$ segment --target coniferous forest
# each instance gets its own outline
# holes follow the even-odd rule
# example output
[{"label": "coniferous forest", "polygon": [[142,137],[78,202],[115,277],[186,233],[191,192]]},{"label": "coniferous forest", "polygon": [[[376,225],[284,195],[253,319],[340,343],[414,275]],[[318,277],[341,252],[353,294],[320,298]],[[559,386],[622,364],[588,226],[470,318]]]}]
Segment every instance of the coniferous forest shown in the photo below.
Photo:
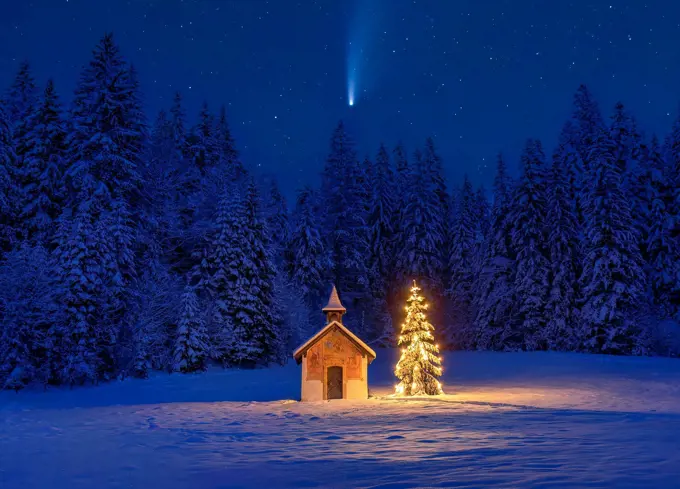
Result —
[{"label": "coniferous forest", "polygon": [[663,135],[646,134],[623,105],[601,109],[585,85],[575,91],[572,116],[562,127],[556,148],[545,148],[539,140],[528,139],[519,162],[498,157],[492,189],[475,188],[469,179],[448,183],[433,138],[418,148],[379,144],[369,158],[360,157],[342,122],[333,131],[319,186],[299,188],[295,202],[287,203],[273,178],[258,177],[240,157],[224,109],[206,103],[198,114],[186,114],[179,92],[169,108],[152,117],[146,114],[135,68],[128,63],[109,34],[95,48],[74,89],[35,81],[28,63],[24,63],[2,99],[0,115],[0,386],[18,390],[29,384],[74,385],[130,376],[145,377],[153,370],[197,372],[214,363],[234,368],[287,362],[293,348],[323,325],[320,310],[333,283],[349,311],[345,323],[373,346],[393,346],[412,279],[417,279],[432,304],[431,316],[442,349],[551,350],[628,355],[678,355],[680,345],[680,119]]}]

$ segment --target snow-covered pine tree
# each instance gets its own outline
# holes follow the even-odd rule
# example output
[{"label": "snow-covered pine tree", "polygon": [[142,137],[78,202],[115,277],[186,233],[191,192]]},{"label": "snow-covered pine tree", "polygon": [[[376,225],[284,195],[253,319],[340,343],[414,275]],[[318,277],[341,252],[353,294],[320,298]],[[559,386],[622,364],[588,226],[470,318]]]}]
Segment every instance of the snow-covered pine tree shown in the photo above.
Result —
[{"label": "snow-covered pine tree", "polygon": [[219,161],[219,152],[220,150],[217,138],[214,117],[209,111],[207,102],[204,102],[200,110],[198,123],[194,128],[188,140],[189,150],[193,164],[203,175],[212,171],[217,165]]},{"label": "snow-covered pine tree", "polygon": [[[671,134],[667,137],[666,146],[666,152],[668,157],[669,184],[671,185],[672,193],[670,197],[671,203],[668,207],[673,221],[671,234],[674,250],[673,252],[676,262],[680,262],[680,115],[673,124]],[[680,319],[680,272],[673,278],[673,282],[670,300],[676,319]]]},{"label": "snow-covered pine tree", "polygon": [[24,237],[32,241],[46,245],[50,245],[55,228],[55,222],[62,210],[62,204],[65,192],[62,183],[65,166],[65,150],[66,126],[58,96],[55,90],[53,81],[49,80],[43,95],[36,105],[28,120],[26,127],[26,139],[21,183],[22,191],[21,223]]},{"label": "snow-covered pine tree", "polygon": [[479,349],[488,349],[499,350],[504,348],[504,338],[509,335],[510,313],[513,301],[514,265],[515,256],[510,243],[510,230],[511,222],[509,217],[513,184],[508,174],[504,158],[499,154],[497,161],[497,168],[494,183],[493,203],[491,213],[491,228],[485,251],[484,264],[478,282],[474,299],[476,315],[474,323],[475,335],[474,345]]},{"label": "snow-covered pine tree", "polygon": [[187,140],[186,119],[186,114],[182,102],[182,97],[180,92],[176,92],[174,96],[172,105],[170,111],[170,130],[173,143],[173,147],[176,154],[176,160],[181,161],[187,159],[190,153],[189,148],[189,144]]},{"label": "snow-covered pine tree", "polygon": [[342,290],[346,301],[350,303],[350,307],[355,313],[348,323],[352,329],[361,335],[361,320],[365,306],[360,300],[368,295],[368,273],[366,257],[368,247],[366,221],[366,204],[368,200],[368,180],[365,168],[358,163],[353,143],[341,121],[334,131],[331,140],[330,151],[322,177],[322,196],[324,200],[324,231],[328,240],[328,245],[334,267],[332,280]]},{"label": "snow-covered pine tree", "polygon": [[16,156],[11,126],[5,113],[0,105],[0,251],[8,251],[15,243],[17,239],[15,227],[17,214],[16,204],[19,193],[14,177],[16,174]]},{"label": "snow-covered pine tree", "polygon": [[285,268],[291,281],[301,292],[307,307],[311,310],[317,308],[326,290],[328,275],[333,269],[330,254],[320,232],[319,212],[316,202],[316,195],[311,187],[307,186],[300,189],[297,193],[296,209],[293,215],[293,224],[285,255]]},{"label": "snow-covered pine tree", "polygon": [[[390,270],[389,277],[391,286],[389,292],[390,296],[394,298],[394,304],[390,304],[390,308],[394,316],[401,309],[398,305],[396,298],[400,298],[404,293],[403,281],[400,280],[405,276],[399,271],[397,263],[399,256],[403,254],[405,241],[405,234],[402,226],[405,222],[405,210],[410,190],[410,183],[412,179],[406,153],[403,146],[400,142],[393,150],[393,160],[395,164],[394,183],[394,194],[395,194],[393,226],[394,228],[393,251],[390,263]],[[408,297],[404,294],[403,300]]]},{"label": "snow-covered pine tree", "polygon": [[91,60],[82,73],[75,94],[71,120],[72,129],[67,140],[70,164],[68,175],[78,195],[72,195],[71,203],[88,199],[96,192],[102,203],[102,210],[107,210],[108,202],[118,197],[127,198],[138,190],[140,183],[139,168],[142,156],[138,141],[143,140],[143,135],[134,132],[140,130],[140,121],[132,119],[140,114],[137,109],[133,110],[137,96],[134,83],[130,79],[130,71],[111,35],[107,33],[95,48]]},{"label": "snow-covered pine tree", "polygon": [[439,198],[430,185],[424,160],[421,151],[416,151],[413,164],[405,208],[403,208],[402,221],[400,225],[402,244],[397,256],[396,268],[398,275],[398,280],[402,282],[410,277],[416,277],[437,296],[442,289],[442,284],[440,279],[443,268],[440,252],[440,244],[443,240],[437,222],[436,214],[439,210]]},{"label": "snow-covered pine tree", "polygon": [[62,216],[57,238],[57,246],[54,252],[57,268],[54,279],[55,302],[58,307],[57,321],[50,334],[57,339],[55,350],[58,354],[56,378],[71,385],[104,378],[111,372],[112,362],[111,353],[116,334],[107,316],[111,306],[107,301],[107,289],[111,283],[110,264],[116,260],[109,246],[109,241],[97,225],[89,206],[83,204],[74,217]]},{"label": "snow-covered pine tree", "polygon": [[[246,326],[243,312],[253,314],[252,321],[249,326],[255,339],[262,350],[264,362],[276,362],[283,363],[286,358],[287,332],[282,329],[281,317],[275,307],[274,296],[274,283],[276,276],[276,270],[272,255],[272,245],[262,213],[262,204],[261,197],[255,182],[251,179],[247,189],[245,200],[245,224],[248,231],[243,245],[249,255],[246,263],[252,267],[248,276],[249,271],[247,266],[239,267],[239,271],[246,273],[246,278],[249,282],[249,288],[241,291],[251,298],[244,302],[243,311],[237,311],[233,320],[237,323],[242,320]],[[255,307],[251,309],[247,302],[254,298],[256,302]]]},{"label": "snow-covered pine tree", "polygon": [[208,351],[208,338],[206,329],[195,291],[191,286],[187,285],[182,296],[181,316],[178,323],[174,348],[172,371],[187,372],[201,371],[207,369]]},{"label": "snow-covered pine tree", "polygon": [[206,294],[211,303],[208,327],[211,357],[225,364],[238,364],[255,360],[261,353],[248,333],[242,326],[235,328],[231,306],[235,285],[241,278],[241,273],[237,267],[246,260],[238,230],[245,229],[245,212],[242,196],[236,192],[224,193],[220,200],[213,230],[206,238],[200,263],[192,273],[198,293]]},{"label": "snow-covered pine tree", "polygon": [[482,184],[477,190],[475,194],[475,231],[476,253],[480,255],[483,251],[481,248],[488,238],[490,233],[491,227],[490,216],[491,218],[491,210],[485,187]]},{"label": "snow-covered pine tree", "polygon": [[589,156],[590,166],[585,206],[587,229],[583,273],[580,278],[581,300],[582,305],[579,321],[582,328],[580,335],[583,349],[593,352],[615,354],[632,354],[645,352],[646,340],[636,316],[645,288],[645,277],[642,269],[636,229],[631,224],[630,204],[623,190],[622,166],[618,161],[623,155],[609,134],[603,131],[598,138]]},{"label": "snow-covered pine tree", "polygon": [[674,312],[671,301],[676,279],[680,274],[680,267],[677,260],[676,244],[672,237],[673,217],[671,211],[673,207],[673,186],[670,180],[670,167],[666,165],[657,139],[654,135],[650,144],[641,146],[641,155],[638,166],[633,169],[633,175],[631,183],[632,217],[640,237],[640,248],[642,257],[646,265],[647,281],[652,301],[661,317],[672,317]]},{"label": "snow-covered pine tree", "polygon": [[30,246],[23,246],[8,253],[0,265],[0,306],[2,310],[2,322],[0,322],[0,388],[19,390],[34,380],[46,382],[50,381],[51,349],[51,341],[47,334],[49,321],[53,319],[50,301],[52,290],[50,282],[51,267],[48,252],[40,245],[34,247]]},{"label": "snow-covered pine tree", "polygon": [[558,147],[553,156],[552,164],[547,174],[547,205],[546,226],[548,230],[548,245],[550,268],[549,292],[545,309],[547,322],[541,335],[543,343],[550,349],[569,351],[574,350],[578,345],[574,328],[577,292],[577,271],[576,264],[578,245],[574,204],[570,199],[568,167],[564,166],[564,158],[568,150]]},{"label": "snow-covered pine tree", "polygon": [[451,254],[449,260],[449,267],[451,278],[447,291],[447,296],[451,299],[452,315],[448,330],[444,331],[442,338],[448,348],[469,345],[472,334],[470,330],[471,322],[472,287],[474,278],[473,262],[475,254],[477,215],[476,203],[473,187],[467,175],[465,175],[457,207],[457,216],[454,229],[452,231]]},{"label": "snow-covered pine tree", "polygon": [[[585,177],[583,160],[576,148],[577,134],[575,124],[571,121],[567,121],[564,125],[560,134],[557,145],[553,154],[553,161],[556,157],[563,168],[567,182],[568,198],[574,210],[574,214],[579,228],[584,227],[583,206],[583,189]],[[582,241],[582,233],[577,228],[577,233],[579,237],[579,242]]]},{"label": "snow-covered pine tree", "polygon": [[269,184],[264,213],[268,232],[273,246],[272,251],[273,257],[277,266],[282,263],[284,250],[289,240],[289,221],[287,204],[285,199],[278,186],[276,179],[272,178]]},{"label": "snow-covered pine tree", "polygon": [[395,368],[395,375],[400,381],[396,388],[396,394],[408,396],[423,395],[435,395],[442,394],[442,387],[438,379],[442,373],[441,362],[438,345],[434,341],[434,326],[428,322],[425,312],[428,308],[424,298],[420,293],[420,289],[414,281],[406,308],[406,317],[400,333],[398,343],[401,348],[401,356]]},{"label": "snow-covered pine tree", "polygon": [[426,141],[423,153],[424,167],[429,191],[434,193],[431,231],[436,242],[437,253],[441,268],[437,272],[438,281],[442,284],[449,283],[448,263],[451,252],[447,232],[447,223],[451,215],[451,198],[448,192],[443,170],[442,160],[436,150],[433,138],[429,137]]},{"label": "snow-covered pine tree", "polygon": [[239,158],[239,154],[236,148],[236,145],[231,133],[226,114],[225,106],[221,106],[219,116],[217,119],[215,132],[216,136],[216,140],[220,151],[220,162],[218,166],[221,172],[226,173],[232,181],[239,181],[248,175]]},{"label": "snow-covered pine tree", "polygon": [[539,140],[528,140],[522,155],[522,174],[514,193],[510,209],[511,228],[510,233],[512,246],[516,255],[516,272],[514,286],[514,309],[510,334],[505,340],[505,348],[513,350],[521,349],[532,350],[543,349],[547,347],[541,336],[547,317],[545,308],[548,295],[549,263],[545,232],[547,208],[546,201],[545,172],[545,157]]},{"label": "snow-covered pine tree", "polygon": [[390,164],[389,156],[385,147],[381,145],[378,152],[372,172],[370,207],[368,214],[369,272],[370,291],[371,295],[370,320],[372,327],[368,337],[371,341],[378,340],[381,345],[385,346],[393,344],[393,331],[391,318],[388,308],[387,299],[394,245],[395,198],[394,193],[394,177]]},{"label": "snow-covered pine tree", "polygon": [[572,120],[574,124],[574,136],[573,143],[576,150],[580,156],[584,166],[584,171],[588,173],[590,161],[589,160],[592,148],[599,136],[600,132],[606,130],[606,126],[603,119],[599,108],[590,91],[586,85],[580,85],[574,97],[574,111],[572,115]]},{"label": "snow-covered pine tree", "polygon": [[244,197],[237,193],[232,193],[221,200],[218,210],[215,229],[203,253],[200,287],[208,291],[213,301],[210,337],[212,342],[213,356],[227,364],[238,365],[247,365],[259,362],[283,361],[287,339],[281,328],[280,320],[274,307],[274,282],[276,273],[271,256],[270,245],[261,213],[261,201],[255,185],[251,180]]},{"label": "snow-covered pine tree", "polygon": [[30,65],[26,60],[20,63],[18,72],[5,97],[4,103],[6,114],[11,125],[14,139],[16,146],[17,160],[17,167],[21,169],[25,149],[27,126],[28,120],[34,109],[38,93],[35,81],[32,75]]}]

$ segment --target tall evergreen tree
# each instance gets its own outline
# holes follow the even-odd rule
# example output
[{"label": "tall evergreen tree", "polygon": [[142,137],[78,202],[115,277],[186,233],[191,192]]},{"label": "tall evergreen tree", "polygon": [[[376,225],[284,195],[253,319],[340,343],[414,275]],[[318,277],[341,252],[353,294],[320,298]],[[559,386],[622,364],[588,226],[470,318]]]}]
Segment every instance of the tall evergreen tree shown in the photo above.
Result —
[{"label": "tall evergreen tree", "polygon": [[394,245],[395,238],[394,233],[395,207],[394,184],[394,177],[390,164],[389,156],[385,147],[381,145],[376,158],[372,173],[370,208],[368,214],[368,239],[370,259],[369,268],[370,288],[372,303],[372,315],[373,330],[369,336],[378,339],[387,344],[391,343],[393,335],[392,325],[387,303],[389,282],[391,277]]},{"label": "tall evergreen tree", "polygon": [[64,193],[62,182],[65,166],[64,158],[66,151],[65,143],[66,128],[61,106],[52,80],[49,80],[43,95],[27,122],[26,145],[22,173],[22,197],[21,220],[24,231],[23,235],[29,239],[45,244],[50,243],[55,225],[55,221],[61,212]]},{"label": "tall evergreen tree", "polygon": [[205,370],[207,366],[208,352],[208,338],[204,322],[200,311],[197,297],[192,287],[186,286],[182,299],[181,317],[178,324],[174,350],[172,371],[189,372]]},{"label": "tall evergreen tree", "polygon": [[363,309],[360,299],[368,291],[368,273],[366,259],[367,252],[366,205],[368,193],[366,170],[358,163],[353,143],[345,129],[344,125],[341,121],[332,134],[330,151],[322,177],[322,193],[325,203],[325,231],[328,237],[328,244],[334,266],[333,280],[357,315],[348,321],[354,329],[360,329]]},{"label": "tall evergreen tree", "polygon": [[273,247],[272,252],[276,263],[281,264],[283,257],[283,253],[289,239],[289,224],[287,204],[285,199],[279,188],[276,180],[272,178],[266,196],[266,204],[264,210],[265,220],[267,228]]},{"label": "tall evergreen tree", "polygon": [[56,376],[60,381],[70,384],[82,383],[88,381],[94,382],[108,376],[112,370],[111,354],[116,337],[108,316],[111,306],[106,300],[111,275],[108,269],[114,259],[104,229],[99,228],[89,207],[82,205],[80,210],[72,219],[66,216],[62,218],[55,251],[57,270],[55,277],[56,302],[60,307],[56,323],[50,334],[56,341],[54,348],[59,360]]},{"label": "tall evergreen tree", "polygon": [[202,265],[204,282],[198,284],[208,290],[214,302],[212,323],[214,332],[210,334],[216,357],[227,363],[240,365],[258,362],[283,361],[286,339],[280,324],[280,319],[274,309],[274,282],[276,275],[270,252],[268,238],[261,214],[261,202],[255,184],[250,182],[244,198],[237,193],[222,199],[217,216],[215,232],[206,248]]},{"label": "tall evergreen tree", "polygon": [[434,193],[436,198],[433,201],[432,226],[431,231],[436,242],[438,258],[441,264],[441,268],[437,271],[439,281],[443,284],[448,283],[448,263],[450,254],[450,250],[448,245],[447,222],[451,215],[451,199],[449,195],[443,171],[442,159],[437,152],[435,147],[433,138],[427,138],[423,154],[424,164],[429,191]]},{"label": "tall evergreen tree", "polygon": [[546,320],[546,302],[548,294],[549,264],[545,237],[546,215],[545,159],[540,141],[528,140],[522,156],[522,174],[514,194],[510,209],[511,231],[511,242],[516,254],[515,297],[515,304],[510,334],[506,339],[509,348],[533,350],[547,348],[541,336]]},{"label": "tall evergreen tree", "polygon": [[444,339],[450,347],[454,345],[459,346],[468,342],[472,299],[473,273],[473,263],[476,239],[476,202],[473,187],[467,175],[465,175],[457,210],[457,217],[452,235],[451,252],[449,264],[451,279],[447,292],[452,301],[453,321],[449,331],[445,331]]},{"label": "tall evergreen tree", "polygon": [[15,78],[6,95],[4,103],[6,114],[11,125],[18,159],[17,166],[21,167],[25,150],[26,136],[28,120],[34,109],[34,106],[37,100],[38,91],[28,61],[20,62],[18,71]]},{"label": "tall evergreen tree", "polygon": [[0,250],[7,251],[12,247],[16,240],[16,204],[18,195],[18,191],[14,177],[16,173],[16,156],[11,126],[5,114],[4,110],[0,106]]},{"label": "tall evergreen tree", "polygon": [[474,302],[476,315],[474,321],[475,337],[472,345],[480,349],[503,349],[505,336],[510,323],[510,313],[513,300],[514,264],[514,255],[510,242],[510,221],[509,216],[512,185],[503,156],[498,155],[496,174],[494,181],[493,203],[491,213],[491,230],[486,246],[483,266],[476,284]]},{"label": "tall evergreen tree", "polygon": [[439,198],[432,188],[425,161],[421,153],[417,151],[415,155],[406,205],[403,211],[403,220],[401,224],[402,236],[402,247],[397,257],[397,270],[399,274],[399,279],[402,283],[412,277],[416,277],[429,289],[436,294],[442,290],[441,272],[444,268],[441,259],[441,250],[440,246],[443,240],[437,224],[437,213],[439,209]]},{"label": "tall evergreen tree", "polygon": [[[140,183],[139,168],[142,153],[138,142],[144,138],[139,133],[141,122],[132,118],[139,115],[138,109],[131,110],[137,97],[135,93],[135,84],[130,78],[130,71],[111,35],[107,33],[94,50],[92,59],[82,73],[75,96],[71,119],[72,129],[66,142],[71,150],[69,155],[70,165],[68,175],[73,186],[79,194],[77,198],[81,201],[92,198],[95,194],[105,208],[111,200],[119,197],[127,199],[138,191]],[[72,203],[76,196],[72,196]]]},{"label": "tall evergreen tree", "polygon": [[328,274],[333,270],[330,254],[322,237],[319,219],[319,210],[316,204],[316,197],[312,188],[307,186],[298,191],[293,224],[285,255],[285,267],[291,282],[301,291],[305,303],[309,309],[316,309],[326,291]]},{"label": "tall evergreen tree", "polygon": [[235,142],[231,133],[226,114],[226,109],[222,105],[216,124],[216,139],[220,152],[220,162],[219,167],[228,174],[230,178],[237,181],[245,177],[247,172],[239,159],[239,154],[236,148]]},{"label": "tall evergreen tree", "polygon": [[395,164],[394,185],[395,200],[394,205],[395,210],[393,224],[394,229],[393,254],[390,266],[391,270],[390,274],[390,278],[392,285],[390,292],[392,296],[399,296],[403,293],[404,287],[400,282],[402,275],[397,266],[398,257],[402,254],[405,246],[405,231],[402,227],[405,223],[405,210],[410,190],[409,186],[412,179],[408,161],[406,153],[402,144],[400,142],[393,151],[393,160]]},{"label": "tall evergreen tree", "polygon": [[570,186],[568,168],[564,166],[565,148],[558,147],[553,156],[552,165],[547,174],[547,205],[546,226],[548,230],[548,246],[550,265],[550,282],[546,308],[547,322],[541,340],[549,349],[572,350],[576,347],[575,319],[577,286],[576,288],[577,272],[576,264],[578,244],[576,227],[577,222],[574,203],[570,198]]},{"label": "tall evergreen tree", "polygon": [[631,226],[630,204],[623,190],[622,166],[618,160],[623,156],[610,134],[602,133],[597,140],[590,156],[591,165],[589,174],[586,203],[586,215],[587,229],[583,273],[580,279],[581,284],[582,304],[580,318],[582,329],[580,335],[585,349],[594,352],[620,354],[638,353],[644,351],[645,339],[636,315],[645,283],[635,228]]},{"label": "tall evergreen tree", "polygon": [[677,263],[677,245],[672,238],[673,216],[673,186],[671,181],[670,168],[665,163],[658,141],[654,136],[649,146],[642,145],[639,165],[633,169],[631,192],[631,215],[638,233],[642,258],[645,263],[652,302],[663,316],[673,317],[674,309],[672,305],[672,297],[677,278],[680,277],[680,267]]},{"label": "tall evergreen tree", "polygon": [[193,161],[193,165],[203,174],[210,172],[216,167],[219,161],[219,144],[215,133],[216,129],[215,124],[214,117],[209,111],[207,102],[204,102],[199,115],[199,120],[190,137],[188,150],[191,155]]},{"label": "tall evergreen tree", "polygon": [[584,165],[584,170],[588,172],[590,164],[591,151],[599,136],[600,132],[606,129],[600,110],[590,91],[587,86],[581,84],[576,93],[574,99],[574,110],[572,118],[574,124],[573,143]]},{"label": "tall evergreen tree", "polygon": [[42,246],[31,247],[23,246],[10,252],[0,264],[0,306],[2,310],[2,320],[0,324],[0,388],[19,390],[34,381],[48,382],[51,377],[51,365],[52,345],[47,332],[49,322],[53,320],[51,304],[52,287],[50,281],[52,270],[48,254]]}]

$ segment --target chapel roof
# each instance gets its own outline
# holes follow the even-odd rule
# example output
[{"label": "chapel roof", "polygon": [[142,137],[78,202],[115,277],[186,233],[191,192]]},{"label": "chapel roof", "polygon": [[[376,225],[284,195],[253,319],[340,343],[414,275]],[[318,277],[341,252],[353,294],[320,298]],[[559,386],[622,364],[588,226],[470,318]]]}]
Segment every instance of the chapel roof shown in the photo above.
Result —
[{"label": "chapel roof", "polygon": [[337,321],[331,321],[314,335],[301,345],[294,351],[293,356],[298,363],[300,363],[304,354],[308,350],[320,339],[333,328],[336,327],[343,333],[358,347],[367,354],[369,364],[376,358],[376,352],[354,334],[345,326],[341,323]]}]

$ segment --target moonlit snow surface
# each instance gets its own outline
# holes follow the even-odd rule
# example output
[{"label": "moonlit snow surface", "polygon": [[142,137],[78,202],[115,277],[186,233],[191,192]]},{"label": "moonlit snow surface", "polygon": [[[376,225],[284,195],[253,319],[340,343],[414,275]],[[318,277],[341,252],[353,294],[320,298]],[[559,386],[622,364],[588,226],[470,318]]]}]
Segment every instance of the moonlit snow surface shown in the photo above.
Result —
[{"label": "moonlit snow surface", "polygon": [[299,395],[299,367],[292,362],[287,367],[245,371],[216,369],[201,375],[157,375],[148,380],[127,380],[97,387],[43,392],[0,393],[0,487],[4,489],[153,488],[287,488],[310,487],[338,488],[493,487],[557,487],[678,488],[680,463],[680,362],[674,359],[605,357],[574,354],[460,352],[445,354],[443,383],[447,395],[429,399],[396,399],[387,397],[393,390],[392,368],[397,353],[383,350],[368,371],[372,399],[365,401],[293,402]]}]

